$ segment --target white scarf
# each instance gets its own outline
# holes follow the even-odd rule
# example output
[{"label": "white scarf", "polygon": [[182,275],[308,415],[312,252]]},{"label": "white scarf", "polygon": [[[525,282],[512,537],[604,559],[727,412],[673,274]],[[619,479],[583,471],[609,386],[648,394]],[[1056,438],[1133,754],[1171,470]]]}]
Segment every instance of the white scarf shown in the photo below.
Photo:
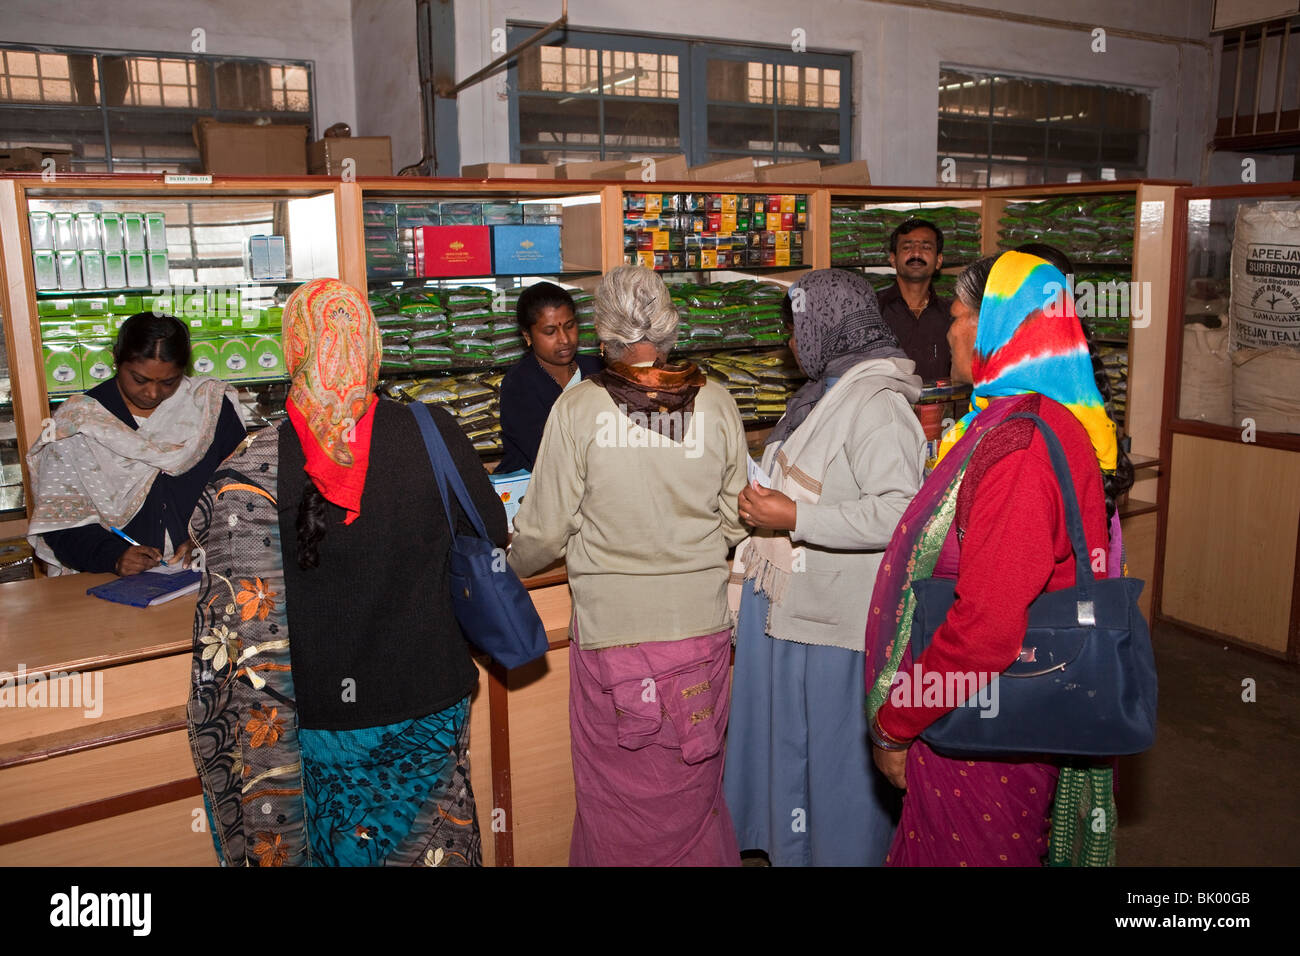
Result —
[{"label": "white scarf", "polygon": [[235,390],[217,379],[184,377],[175,393],[159,405],[136,430],[129,427],[95,399],[86,395],[73,395],[59,409],[27,456],[35,506],[28,528],[28,539],[39,557],[50,565],[50,574],[66,573],[43,538],[43,533],[99,523],[106,527],[123,527],[140,511],[158,474],[181,475],[194,467],[210,448],[226,396],[236,402]]},{"label": "white scarf", "polygon": [[[853,409],[880,391],[898,388],[899,361],[892,359],[868,359],[852,367],[825,394],[784,443],[768,446],[763,458],[763,468],[773,479],[772,490],[781,491],[797,503],[817,504],[820,499],[823,481],[832,460],[842,447],[853,420]],[[738,614],[743,584],[747,579],[768,595],[772,604],[779,606],[796,563],[802,564],[802,547],[793,546],[789,532],[758,529],[737,546],[728,585],[728,603],[733,617]]]}]

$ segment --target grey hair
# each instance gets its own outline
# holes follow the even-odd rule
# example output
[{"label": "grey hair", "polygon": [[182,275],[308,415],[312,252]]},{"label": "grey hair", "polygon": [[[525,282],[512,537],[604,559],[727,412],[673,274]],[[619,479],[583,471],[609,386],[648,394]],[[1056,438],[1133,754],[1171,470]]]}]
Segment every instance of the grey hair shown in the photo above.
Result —
[{"label": "grey hair", "polygon": [[961,272],[956,281],[955,294],[969,309],[978,314],[992,268],[999,256],[995,255],[982,258],[972,263]]},{"label": "grey hair", "polygon": [[676,343],[679,327],[679,315],[664,281],[652,270],[639,266],[619,266],[605,274],[594,294],[594,323],[597,336],[615,361],[631,346],[644,341],[650,343],[659,352],[666,355]]}]

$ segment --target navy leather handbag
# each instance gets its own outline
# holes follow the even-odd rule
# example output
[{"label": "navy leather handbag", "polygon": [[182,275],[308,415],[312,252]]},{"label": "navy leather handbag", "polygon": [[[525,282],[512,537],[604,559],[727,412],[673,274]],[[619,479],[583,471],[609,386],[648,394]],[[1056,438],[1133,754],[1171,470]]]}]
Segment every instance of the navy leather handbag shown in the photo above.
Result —
[{"label": "navy leather handbag", "polygon": [[[505,553],[492,544],[485,527],[427,407],[418,401],[410,405],[420,429],[438,484],[451,531],[449,585],[454,612],[463,634],[473,645],[507,669],[521,666],[544,655],[549,647],[544,628],[531,599],[516,574],[505,562]],[[474,535],[458,535],[450,502],[453,493],[475,531]]]},{"label": "navy leather handbag", "polygon": [[[1155,738],[1157,681],[1149,630],[1137,604],[1144,582],[1128,577],[1093,579],[1080,510],[1064,451],[1048,424],[1030,412],[1007,416],[1032,420],[1044,436],[1060,488],[1076,565],[1076,586],[1040,595],[1029,607],[1028,626],[1018,660],[990,682],[987,690],[941,717],[920,736],[938,752],[958,754],[1063,754],[1101,757],[1137,753],[1150,747]],[[927,647],[955,600],[953,579],[932,578],[912,582],[916,601],[911,640],[913,661]],[[945,685],[957,683],[944,674]]]}]

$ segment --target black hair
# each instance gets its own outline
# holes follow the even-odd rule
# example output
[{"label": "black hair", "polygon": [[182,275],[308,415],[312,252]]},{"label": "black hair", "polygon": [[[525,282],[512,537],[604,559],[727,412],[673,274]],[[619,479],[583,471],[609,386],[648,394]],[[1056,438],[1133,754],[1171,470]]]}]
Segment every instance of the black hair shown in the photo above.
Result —
[{"label": "black hair", "polygon": [[576,315],[576,308],[572,295],[568,290],[549,282],[539,282],[525,289],[519,297],[516,307],[516,317],[519,328],[524,332],[529,331],[538,320],[543,309],[550,308],[566,308]]},{"label": "black hair", "polygon": [[900,237],[922,228],[931,230],[936,238],[936,251],[941,255],[944,245],[944,236],[942,230],[932,222],[917,217],[913,217],[906,220],[894,229],[890,236],[889,247],[890,253],[896,253],[898,241]]},{"label": "black hair", "polygon": [[1055,267],[1064,275],[1068,277],[1074,273],[1074,265],[1065,253],[1053,246],[1043,243],[1032,242],[1017,246],[1014,251],[1032,255],[1045,260]]},{"label": "black hair", "polygon": [[113,351],[114,362],[120,368],[124,363],[144,359],[154,359],[173,364],[184,370],[189,364],[191,351],[189,333],[185,325],[177,319],[169,315],[159,315],[152,312],[140,312],[129,317],[123,324],[118,334]]},{"label": "black hair", "polygon": [[297,553],[299,568],[305,571],[319,566],[319,545],[325,534],[327,526],[326,517],[326,499],[309,476],[300,501],[296,525],[297,531]]},{"label": "black hair", "polygon": [[[1134,470],[1130,459],[1122,445],[1118,445],[1116,468],[1114,472],[1102,472],[1108,519],[1112,517],[1117,509],[1117,498],[1127,492],[1134,483]],[[1089,324],[1080,320],[1080,326],[1086,341],[1093,370],[1095,383],[1101,395],[1107,415],[1119,430],[1112,414],[1113,392]],[[1066,254],[1053,246],[1043,243],[1027,243],[1016,247],[1015,251],[1036,256],[1050,263],[1068,278],[1074,274],[1074,265]]]}]

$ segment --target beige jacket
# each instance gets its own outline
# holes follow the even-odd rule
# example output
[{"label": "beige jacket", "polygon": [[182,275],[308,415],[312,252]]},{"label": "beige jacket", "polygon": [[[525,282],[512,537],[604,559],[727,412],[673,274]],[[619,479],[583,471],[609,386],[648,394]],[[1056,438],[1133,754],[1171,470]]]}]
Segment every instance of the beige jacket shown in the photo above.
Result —
[{"label": "beige jacket", "polygon": [[[799,429],[817,428],[804,448],[809,460],[830,462],[822,478],[818,503],[797,503],[796,526],[789,539],[799,548],[796,573],[791,574],[780,603],[771,603],[766,632],[774,638],[859,651],[864,650],[866,618],[878,569],[896,526],[924,479],[925,436],[911,405],[921,395],[921,380],[913,374],[914,363],[910,359],[872,359],[854,368],[860,374],[835,385],[823,402],[834,396],[835,412],[825,420],[809,418]],[[769,444],[762,463],[769,475],[776,472],[775,456],[781,445]],[[743,581],[741,587],[752,590],[754,581]]]},{"label": "beige jacket", "polygon": [[728,579],[727,550],[746,536],[737,514],[737,499],[747,480],[745,432],[734,401],[723,387],[710,381],[699,390],[688,427],[676,442],[628,421],[605,389],[585,380],[558,398],[547,421],[532,478],[515,520],[509,564],[522,577],[536,572],[558,557],[565,557],[580,647],[590,649],[646,642],[669,642],[716,632],[730,627],[725,591]]}]

